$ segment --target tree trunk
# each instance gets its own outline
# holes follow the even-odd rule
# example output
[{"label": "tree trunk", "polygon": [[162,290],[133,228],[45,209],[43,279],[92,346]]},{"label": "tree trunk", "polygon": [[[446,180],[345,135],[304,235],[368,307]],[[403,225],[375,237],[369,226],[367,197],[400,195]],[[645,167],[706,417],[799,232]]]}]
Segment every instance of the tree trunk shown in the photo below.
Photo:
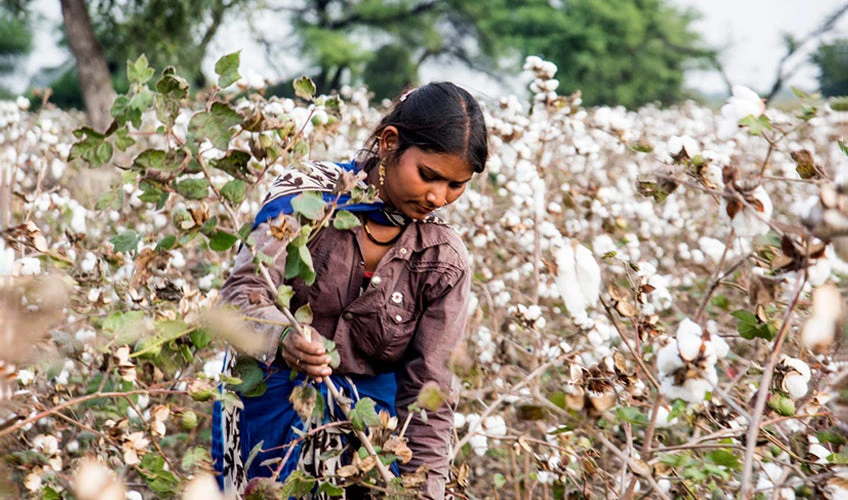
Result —
[{"label": "tree trunk", "polygon": [[85,0],[61,0],[61,4],[65,29],[68,41],[77,63],[76,65],[88,117],[93,127],[99,131],[105,131],[112,121],[110,109],[116,95],[113,87],[110,73],[101,46],[94,33],[88,13]]}]

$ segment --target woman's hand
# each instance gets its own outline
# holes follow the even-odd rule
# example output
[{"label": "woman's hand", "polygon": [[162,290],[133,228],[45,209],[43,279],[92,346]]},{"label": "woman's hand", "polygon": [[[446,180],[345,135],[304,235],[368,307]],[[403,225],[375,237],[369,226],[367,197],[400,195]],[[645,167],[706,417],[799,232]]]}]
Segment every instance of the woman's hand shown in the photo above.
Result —
[{"label": "woman's hand", "polygon": [[293,329],[287,334],[281,343],[281,353],[284,360],[291,369],[302,372],[315,379],[318,383],[322,382],[322,378],[331,375],[332,369],[328,366],[331,361],[320,341],[320,334],[311,326],[303,325],[304,329],[310,329],[312,341],[307,341],[303,336]]}]

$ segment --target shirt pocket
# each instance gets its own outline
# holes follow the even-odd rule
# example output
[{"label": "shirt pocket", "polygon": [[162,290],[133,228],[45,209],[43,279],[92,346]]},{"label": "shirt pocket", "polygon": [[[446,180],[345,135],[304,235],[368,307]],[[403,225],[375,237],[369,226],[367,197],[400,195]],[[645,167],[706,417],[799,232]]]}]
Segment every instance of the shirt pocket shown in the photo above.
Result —
[{"label": "shirt pocket", "polygon": [[[379,317],[382,331],[382,339],[373,355],[377,359],[392,363],[399,361],[403,358],[408,346],[414,335],[417,323],[417,317],[413,303],[396,303],[389,298]],[[394,297],[398,298],[398,292],[395,292]]]}]

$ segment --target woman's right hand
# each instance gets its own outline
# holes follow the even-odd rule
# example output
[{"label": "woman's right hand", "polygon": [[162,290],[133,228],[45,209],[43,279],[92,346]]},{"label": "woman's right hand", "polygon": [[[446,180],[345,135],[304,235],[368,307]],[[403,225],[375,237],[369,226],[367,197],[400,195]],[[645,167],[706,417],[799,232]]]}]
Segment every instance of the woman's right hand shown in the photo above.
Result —
[{"label": "woman's right hand", "polygon": [[285,336],[281,343],[281,353],[284,360],[290,369],[302,372],[315,379],[319,383],[333,372],[329,365],[331,359],[327,354],[320,340],[320,334],[311,326],[303,325],[303,329],[309,329],[313,340],[307,342],[306,338],[293,329]]}]

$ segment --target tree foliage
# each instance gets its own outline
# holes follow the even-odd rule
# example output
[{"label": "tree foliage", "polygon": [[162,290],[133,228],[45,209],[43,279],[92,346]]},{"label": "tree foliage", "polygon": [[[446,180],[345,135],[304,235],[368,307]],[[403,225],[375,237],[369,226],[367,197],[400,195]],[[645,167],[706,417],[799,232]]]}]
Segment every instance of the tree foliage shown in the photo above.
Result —
[{"label": "tree foliage", "polygon": [[818,80],[822,94],[826,96],[841,96],[848,95],[848,39],[840,39],[827,43],[821,44],[813,54],[811,60],[818,66],[819,72]]},{"label": "tree foliage", "polygon": [[500,35],[500,43],[505,49],[516,48],[524,55],[539,55],[557,64],[561,91],[570,92],[581,90],[585,104],[621,104],[632,107],[655,101],[671,103],[684,97],[682,84],[687,63],[711,56],[712,52],[703,47],[697,35],[692,31],[691,24],[696,17],[693,12],[680,12],[663,0],[572,0],[555,5],[545,0],[529,0],[513,1],[499,0],[489,4],[489,14],[482,24],[486,31]]},{"label": "tree foliage", "polygon": [[[32,50],[33,40],[29,16],[21,9],[2,3],[0,7],[0,75],[4,75],[14,70],[20,59]],[[0,96],[6,92],[0,86]]]}]

